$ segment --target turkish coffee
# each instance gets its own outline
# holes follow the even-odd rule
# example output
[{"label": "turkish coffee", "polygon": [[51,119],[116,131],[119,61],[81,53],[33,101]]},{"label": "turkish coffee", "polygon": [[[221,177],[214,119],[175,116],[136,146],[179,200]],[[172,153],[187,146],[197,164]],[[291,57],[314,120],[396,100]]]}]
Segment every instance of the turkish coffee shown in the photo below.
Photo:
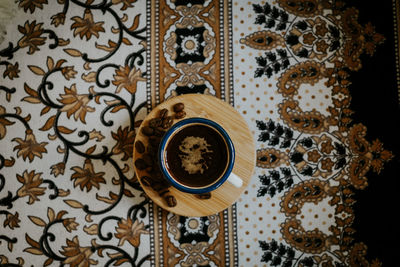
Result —
[{"label": "turkish coffee", "polygon": [[228,147],[224,138],[218,131],[211,127],[203,124],[190,124],[183,127],[171,136],[166,147],[166,166],[167,170],[174,180],[186,186],[201,188],[212,184],[219,180],[224,174],[227,168],[229,159],[228,151]]}]

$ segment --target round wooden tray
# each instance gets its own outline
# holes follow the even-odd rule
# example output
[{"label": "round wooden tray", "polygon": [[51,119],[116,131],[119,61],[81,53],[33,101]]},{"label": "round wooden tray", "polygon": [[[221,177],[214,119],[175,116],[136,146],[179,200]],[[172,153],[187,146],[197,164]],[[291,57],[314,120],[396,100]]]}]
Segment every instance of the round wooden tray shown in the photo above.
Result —
[{"label": "round wooden tray", "polygon": [[[185,104],[186,118],[193,117],[201,117],[213,120],[222,126],[227,132],[231,138],[234,145],[236,154],[233,172],[242,178],[244,185],[240,188],[236,188],[227,181],[217,189],[211,192],[211,198],[206,200],[197,198],[195,195],[182,192],[171,186],[169,189],[171,195],[176,198],[177,204],[175,207],[169,207],[163,198],[155,191],[150,187],[143,185],[141,177],[148,175],[146,171],[135,168],[138,179],[147,195],[159,206],[171,212],[185,216],[205,216],[218,213],[233,204],[245,189],[249,183],[254,170],[256,157],[254,144],[252,135],[244,118],[229,104],[213,96],[198,94],[187,94],[174,97],[162,103],[153,109],[147,116],[141,125],[137,133],[135,141],[140,140],[147,146],[148,140],[141,130],[144,126],[148,125],[148,120],[157,116],[160,110],[165,108],[169,110],[169,114],[173,114],[173,105],[180,102]],[[142,155],[134,149],[134,161]],[[178,122],[178,119],[174,119],[174,123]]]}]

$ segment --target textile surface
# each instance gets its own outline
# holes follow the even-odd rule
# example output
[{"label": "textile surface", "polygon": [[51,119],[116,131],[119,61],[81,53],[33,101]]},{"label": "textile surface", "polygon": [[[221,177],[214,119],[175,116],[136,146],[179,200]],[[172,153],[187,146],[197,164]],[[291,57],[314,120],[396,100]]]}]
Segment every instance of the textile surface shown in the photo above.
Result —
[{"label": "textile surface", "polygon": [[[380,3],[361,1],[311,0],[242,1],[182,0],[19,0],[10,2],[18,12],[4,27],[7,31],[0,49],[0,266],[395,266],[400,234],[397,219],[399,178],[399,92],[400,84],[398,35],[400,7],[397,1]],[[133,146],[137,129],[148,112],[166,99],[185,93],[211,94],[233,105],[247,121],[256,143],[256,168],[249,186],[231,207],[214,215],[203,217],[183,217],[160,209],[144,193],[133,170]]]}]

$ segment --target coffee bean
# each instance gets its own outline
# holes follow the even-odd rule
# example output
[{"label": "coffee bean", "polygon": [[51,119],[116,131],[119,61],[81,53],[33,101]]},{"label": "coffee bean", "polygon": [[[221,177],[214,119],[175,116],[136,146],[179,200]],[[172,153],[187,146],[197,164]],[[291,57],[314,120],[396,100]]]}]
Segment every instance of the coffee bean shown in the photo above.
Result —
[{"label": "coffee bean", "polygon": [[144,146],[143,142],[142,142],[139,140],[135,142],[135,147],[137,152],[142,154],[145,150],[145,146]]},{"label": "coffee bean", "polygon": [[164,188],[162,189],[157,193],[161,196],[161,197],[170,192],[168,189],[169,188]]},{"label": "coffee bean", "polygon": [[[143,176],[141,179],[142,185],[150,187],[162,197],[163,197],[169,207],[174,207],[178,204],[176,198],[170,194],[169,188],[171,185],[167,182],[162,173],[158,164],[158,159],[157,154],[159,145],[162,137],[165,133],[167,129],[173,126],[174,118],[179,119],[184,118],[186,114],[183,103],[178,103],[173,106],[174,113],[173,116],[168,116],[168,109],[166,108],[160,110],[157,117],[150,119],[147,126],[142,127],[142,133],[148,137],[147,148],[141,141],[137,141],[134,146],[139,153],[144,153],[143,156],[135,161],[135,166],[140,170],[145,170],[149,176]],[[207,194],[201,194],[197,197],[201,199],[207,199],[211,197],[211,193]]]},{"label": "coffee bean", "polygon": [[149,145],[147,148],[147,153],[153,156],[156,156],[158,151],[157,147],[153,146],[154,145]]},{"label": "coffee bean", "polygon": [[166,117],[168,114],[168,109],[164,108],[165,109],[161,109],[159,112],[158,117],[162,119]]},{"label": "coffee bean", "polygon": [[155,192],[160,192],[165,189],[169,187],[169,185],[163,181],[154,181],[154,183],[152,185],[153,190],[157,191]]},{"label": "coffee bean", "polygon": [[159,136],[150,136],[149,139],[149,144],[150,144],[158,148],[159,145],[161,141],[161,137]]},{"label": "coffee bean", "polygon": [[175,118],[177,119],[181,119],[185,117],[186,116],[186,112],[182,110],[183,111],[180,111],[176,113],[175,114]]},{"label": "coffee bean", "polygon": [[154,184],[154,182],[152,178],[148,176],[143,176],[141,179],[142,184],[149,187],[153,185],[151,184]]},{"label": "coffee bean", "polygon": [[147,136],[152,136],[154,133],[154,129],[148,126],[144,126],[142,129],[142,133]]},{"label": "coffee bean", "polygon": [[142,170],[146,169],[147,166],[144,160],[140,158],[135,161],[135,165],[137,169]]},{"label": "coffee bean", "polygon": [[184,104],[180,102],[181,103],[176,103],[173,107],[174,112],[179,112],[183,110],[184,108]]},{"label": "coffee bean", "polygon": [[167,186],[169,185],[167,181],[165,179],[159,168],[155,168],[152,173],[152,177],[154,181],[162,182],[163,183]]},{"label": "coffee bean", "polygon": [[205,199],[209,199],[211,198],[211,194],[210,192],[206,192],[208,193],[196,194],[195,196],[200,199],[205,200]]},{"label": "coffee bean", "polygon": [[177,204],[176,198],[174,196],[170,195],[169,195],[165,197],[166,202],[169,207],[175,207]]},{"label": "coffee bean", "polygon": [[162,122],[162,119],[157,117],[156,118],[150,119],[149,122],[149,126],[153,128],[155,128],[159,126],[161,126]]},{"label": "coffee bean", "polygon": [[164,135],[166,131],[161,127],[158,127],[154,129],[154,135],[158,137],[160,137],[164,136]]},{"label": "coffee bean", "polygon": [[173,123],[173,118],[172,116],[168,116],[164,118],[163,117],[162,124],[163,125],[161,125],[163,129],[167,129],[171,127]]},{"label": "coffee bean", "polygon": [[153,159],[150,155],[146,153],[145,155],[144,153],[142,158],[145,163],[147,167],[149,167],[153,166]]}]

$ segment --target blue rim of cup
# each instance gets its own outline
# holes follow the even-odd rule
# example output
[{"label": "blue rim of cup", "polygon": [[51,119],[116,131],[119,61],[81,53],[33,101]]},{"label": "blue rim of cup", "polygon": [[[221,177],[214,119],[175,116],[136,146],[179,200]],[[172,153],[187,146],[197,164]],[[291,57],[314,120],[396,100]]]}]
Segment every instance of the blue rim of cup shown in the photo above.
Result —
[{"label": "blue rim of cup", "polygon": [[[169,183],[173,186],[179,190],[183,192],[195,194],[200,194],[210,192],[216,189],[222,185],[228,178],[232,171],[235,159],[235,151],[233,143],[231,139],[225,130],[217,123],[211,120],[203,118],[197,117],[192,118],[184,119],[178,122],[171,127],[164,135],[162,139],[159,147],[158,156],[162,173]],[[224,175],[212,184],[204,187],[197,188],[186,186],[181,183],[177,182],[169,173],[165,165],[165,161],[163,159],[164,149],[171,135],[176,132],[179,128],[188,124],[204,124],[210,126],[219,132],[222,136],[227,144],[228,150],[229,163],[225,171]]]}]

